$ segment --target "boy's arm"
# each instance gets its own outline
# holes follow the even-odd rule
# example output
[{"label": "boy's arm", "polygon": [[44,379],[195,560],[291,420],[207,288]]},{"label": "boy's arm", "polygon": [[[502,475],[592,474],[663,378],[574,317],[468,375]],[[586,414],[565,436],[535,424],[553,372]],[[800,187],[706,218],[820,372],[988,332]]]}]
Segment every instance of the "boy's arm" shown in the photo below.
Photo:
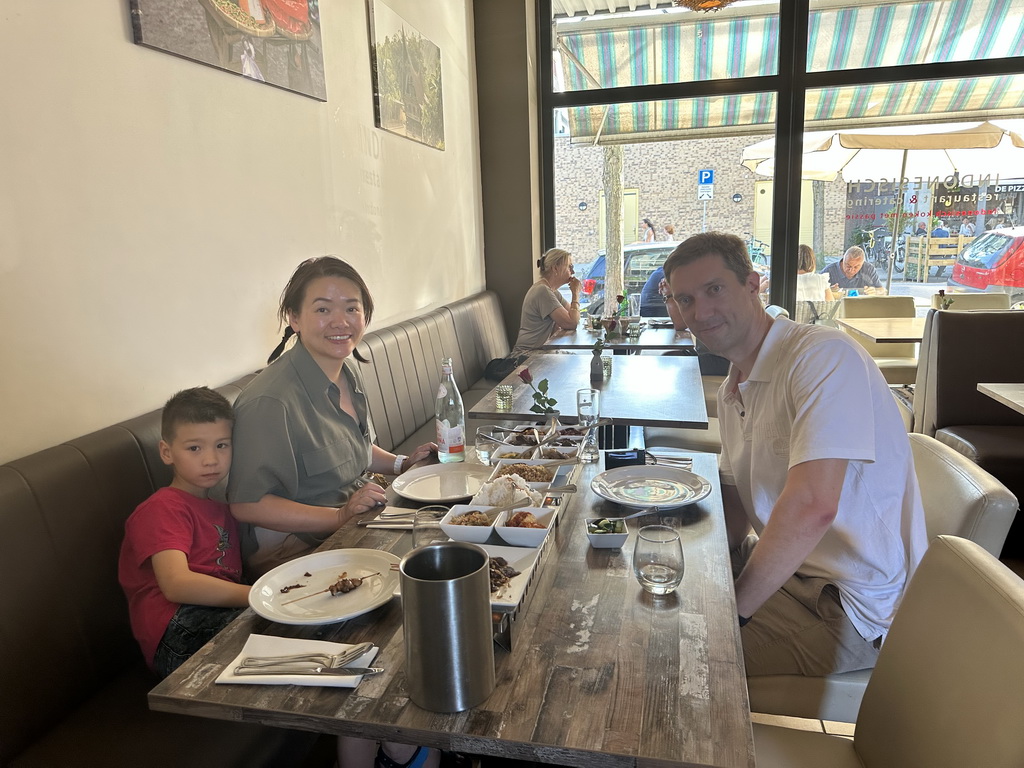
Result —
[{"label": "boy's arm", "polygon": [[250,588],[246,585],[236,583],[209,575],[197,573],[190,569],[185,553],[179,550],[169,549],[154,553],[151,560],[158,585],[167,600],[174,603],[200,605],[214,607],[247,607]]}]

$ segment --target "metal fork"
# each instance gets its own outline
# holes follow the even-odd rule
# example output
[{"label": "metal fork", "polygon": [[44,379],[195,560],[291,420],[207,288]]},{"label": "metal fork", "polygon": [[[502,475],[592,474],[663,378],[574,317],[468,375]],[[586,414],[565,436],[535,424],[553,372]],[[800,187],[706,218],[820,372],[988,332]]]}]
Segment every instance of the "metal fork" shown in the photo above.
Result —
[{"label": "metal fork", "polygon": [[373,647],[373,642],[364,642],[338,654],[315,653],[275,656],[247,657],[242,660],[240,667],[269,667],[305,663],[329,667],[343,667],[364,654]]}]

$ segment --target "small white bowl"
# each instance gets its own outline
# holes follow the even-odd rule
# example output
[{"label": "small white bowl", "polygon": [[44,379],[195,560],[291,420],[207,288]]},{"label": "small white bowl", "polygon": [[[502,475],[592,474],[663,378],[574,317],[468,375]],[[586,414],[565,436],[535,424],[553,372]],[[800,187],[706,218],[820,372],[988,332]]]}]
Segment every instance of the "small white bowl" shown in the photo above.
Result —
[{"label": "small white bowl", "polygon": [[441,519],[440,526],[443,532],[453,540],[474,543],[484,543],[489,539],[494,529],[494,525],[486,526],[457,525],[451,523],[452,518],[473,510],[477,510],[486,513],[494,507],[488,506],[465,504],[458,504],[452,506],[448,513]]},{"label": "small white bowl", "polygon": [[[524,507],[508,512],[502,512],[497,518],[494,529],[505,542],[513,546],[532,547],[539,547],[549,532],[550,524],[553,520],[556,513],[554,509],[543,507]],[[539,523],[545,526],[543,529],[511,527],[505,525],[510,515],[522,511],[532,512]]]},{"label": "small white bowl", "polygon": [[[535,450],[535,447],[528,447],[501,445],[502,446],[495,445],[491,455],[491,464],[495,464],[500,460],[510,459],[514,461],[530,458]],[[508,456],[505,454],[511,454],[514,453],[514,456]]]},{"label": "small white bowl", "polygon": [[542,451],[550,454],[542,457],[538,456],[537,458],[542,458],[546,460],[561,460],[571,458],[576,458],[579,450],[580,443],[577,443],[572,446],[557,446],[547,445],[534,450],[537,452]]},{"label": "small white bowl", "polygon": [[[504,470],[509,466],[515,464],[521,464],[529,466],[544,466],[554,461],[547,459],[502,459],[494,462],[494,470],[488,479],[493,480],[503,475]],[[541,481],[539,482],[531,481],[524,477],[523,478],[533,490],[544,492],[551,486],[553,480]],[[560,466],[555,466],[548,469],[554,478]]]},{"label": "small white bowl", "polygon": [[[621,518],[585,518],[584,523],[585,528],[591,546],[595,548],[621,548],[627,540],[629,532],[625,521]],[[597,533],[591,532],[591,524],[603,519],[606,519],[612,522],[621,523],[621,533]]]}]

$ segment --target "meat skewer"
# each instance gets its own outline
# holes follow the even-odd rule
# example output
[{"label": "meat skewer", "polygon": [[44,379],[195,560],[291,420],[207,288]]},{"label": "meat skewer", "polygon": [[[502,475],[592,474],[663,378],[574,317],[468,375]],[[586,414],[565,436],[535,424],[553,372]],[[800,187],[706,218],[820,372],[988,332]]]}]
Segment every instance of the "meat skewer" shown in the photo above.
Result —
[{"label": "meat skewer", "polygon": [[372,573],[362,577],[347,578],[347,572],[343,572],[339,577],[338,581],[330,585],[325,589],[282,603],[281,606],[286,605],[328,592],[333,596],[349,592],[359,587],[365,579],[380,575],[379,572]]}]

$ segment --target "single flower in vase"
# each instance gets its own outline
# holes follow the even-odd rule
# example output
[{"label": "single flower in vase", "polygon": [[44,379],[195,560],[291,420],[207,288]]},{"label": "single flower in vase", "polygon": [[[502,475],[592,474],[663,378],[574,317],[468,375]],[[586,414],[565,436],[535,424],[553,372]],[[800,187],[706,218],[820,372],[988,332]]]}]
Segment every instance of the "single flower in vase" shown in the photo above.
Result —
[{"label": "single flower in vase", "polygon": [[603,322],[606,338],[611,339],[620,335],[618,328],[619,328],[619,322],[617,318],[611,317],[613,318],[606,318]]},{"label": "single flower in vase", "polygon": [[548,379],[542,379],[535,386],[531,372],[528,368],[523,368],[518,374],[522,381],[530,386],[533,390],[533,397],[535,404],[531,406],[530,410],[537,413],[546,414],[555,412],[556,399],[548,396]]}]

